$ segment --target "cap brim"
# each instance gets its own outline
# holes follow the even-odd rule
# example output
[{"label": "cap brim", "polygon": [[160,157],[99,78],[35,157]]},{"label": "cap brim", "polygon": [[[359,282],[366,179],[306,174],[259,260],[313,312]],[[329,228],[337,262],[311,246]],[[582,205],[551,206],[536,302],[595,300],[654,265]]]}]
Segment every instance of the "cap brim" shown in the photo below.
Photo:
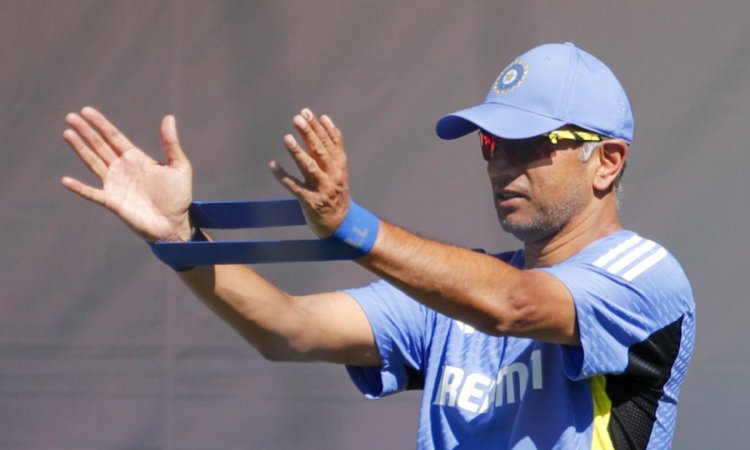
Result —
[{"label": "cap brim", "polygon": [[522,139],[537,136],[556,129],[567,124],[565,122],[497,103],[484,103],[479,105],[449,114],[439,119],[436,125],[436,132],[439,137],[447,140],[459,138],[480,128],[496,136],[508,139]]}]

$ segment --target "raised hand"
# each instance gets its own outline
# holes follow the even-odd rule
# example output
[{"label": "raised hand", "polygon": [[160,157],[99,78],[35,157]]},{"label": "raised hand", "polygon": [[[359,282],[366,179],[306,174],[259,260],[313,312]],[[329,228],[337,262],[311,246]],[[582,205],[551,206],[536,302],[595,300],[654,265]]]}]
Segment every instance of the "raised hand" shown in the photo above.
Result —
[{"label": "raised hand", "polygon": [[192,168],[179,143],[174,116],[165,116],[161,125],[161,144],[167,160],[166,164],[161,164],[147,155],[136,146],[99,112],[87,106],[79,114],[71,113],[65,117],[69,128],[63,132],[63,137],[84,163],[102,182],[101,188],[92,187],[72,177],[62,177],[62,184],[68,189],[86,199],[107,208],[117,215],[132,229],[147,241],[186,241],[190,236],[188,209],[192,199]]},{"label": "raised hand", "polygon": [[308,224],[319,237],[326,237],[332,234],[343,220],[348,210],[350,198],[347,163],[341,131],[336,127],[328,116],[324,115],[319,120],[309,109],[305,108],[293,118],[293,124],[303,140],[305,148],[299,145],[292,135],[284,135],[284,143],[303,176],[302,180],[292,176],[275,161],[271,161],[270,168],[277,179],[284,186],[299,200],[307,219]]}]

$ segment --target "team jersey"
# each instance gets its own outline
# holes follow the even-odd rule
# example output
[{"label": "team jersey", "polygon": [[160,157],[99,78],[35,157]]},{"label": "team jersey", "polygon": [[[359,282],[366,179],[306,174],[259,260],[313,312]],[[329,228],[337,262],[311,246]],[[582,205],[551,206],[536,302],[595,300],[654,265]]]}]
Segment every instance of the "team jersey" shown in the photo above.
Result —
[{"label": "team jersey", "polygon": [[[382,367],[346,367],[354,383],[369,398],[379,398],[402,390],[423,389],[416,446],[420,449],[669,449],[673,437],[679,392],[693,350],[695,307],[689,282],[676,259],[660,245],[623,229],[593,243],[574,256],[554,266],[542,269],[558,278],[569,290],[575,302],[581,346],[569,346],[510,336],[491,336],[425,307],[383,280],[348,292],[362,307],[370,322],[382,363]],[[525,263],[523,250],[496,256],[521,269]]]}]

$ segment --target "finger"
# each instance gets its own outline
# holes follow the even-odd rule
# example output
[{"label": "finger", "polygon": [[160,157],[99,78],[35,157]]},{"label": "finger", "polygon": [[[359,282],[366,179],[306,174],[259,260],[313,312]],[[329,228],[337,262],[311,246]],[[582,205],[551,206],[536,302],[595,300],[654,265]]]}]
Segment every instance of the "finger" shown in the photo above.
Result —
[{"label": "finger", "polygon": [[323,143],[312,126],[312,121],[315,120],[314,117],[309,109],[305,108],[302,112],[293,118],[293,124],[303,140],[306,147],[311,157],[313,157],[323,167],[329,159],[325,156],[327,152]]},{"label": "finger", "polygon": [[176,121],[175,117],[171,115],[168,115],[163,118],[161,125],[161,131],[160,136],[161,140],[161,144],[167,158],[167,164],[178,169],[190,169],[190,163],[183,151],[179,141],[176,125]]},{"label": "finger", "polygon": [[307,192],[307,190],[301,181],[287,172],[282,166],[275,161],[271,161],[269,168],[276,179],[297,198],[301,200],[303,198],[303,194]]},{"label": "finger", "polygon": [[335,125],[329,115],[323,114],[320,119],[320,122],[328,135],[330,140],[335,144],[340,144],[341,133]]},{"label": "finger", "polygon": [[108,169],[106,164],[97,153],[93,152],[90,148],[80,137],[75,131],[68,129],[63,132],[63,138],[66,142],[74,151],[83,162],[95,175],[101,179],[103,179]]},{"label": "finger", "polygon": [[331,159],[338,161],[347,159],[344,151],[343,138],[342,132],[336,126],[329,115],[322,115],[320,121],[328,135],[332,144],[331,153]]},{"label": "finger", "polygon": [[112,149],[90,122],[80,115],[72,113],[66,116],[66,121],[70,128],[76,132],[84,143],[94,152],[99,156],[107,166],[116,160],[118,156]]},{"label": "finger", "polygon": [[288,134],[284,136],[284,144],[301,172],[302,173],[306,183],[312,188],[316,187],[321,180],[322,173],[318,164],[297,142],[292,135]]},{"label": "finger", "polygon": [[61,181],[64,187],[86,199],[94,203],[101,205],[105,205],[105,196],[103,190],[94,188],[83,183],[76,179],[69,177],[63,177]]},{"label": "finger", "polygon": [[330,160],[330,151],[333,143],[326,129],[315,116],[309,108],[305,108],[301,111],[301,115],[306,121],[312,136],[316,138],[315,142],[322,145],[313,145],[310,149],[312,156],[317,160],[324,171],[327,170]]},{"label": "finger", "polygon": [[134,146],[125,135],[116,128],[102,113],[91,107],[83,107],[81,114],[93,127],[113,151],[119,156],[124,152]]}]

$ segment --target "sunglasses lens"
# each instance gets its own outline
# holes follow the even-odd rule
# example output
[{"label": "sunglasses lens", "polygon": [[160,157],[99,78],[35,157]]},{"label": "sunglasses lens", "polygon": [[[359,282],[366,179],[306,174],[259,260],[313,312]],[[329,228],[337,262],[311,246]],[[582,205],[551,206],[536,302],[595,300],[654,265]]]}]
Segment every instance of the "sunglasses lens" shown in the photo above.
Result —
[{"label": "sunglasses lens", "polygon": [[491,135],[480,130],[479,132],[482,154],[485,161],[491,161],[497,151],[501,152],[506,164],[523,165],[528,164],[538,159],[547,157],[549,153],[549,140],[545,137],[541,137],[529,139],[513,140],[498,139]]},{"label": "sunglasses lens", "polygon": [[523,165],[528,164],[536,160],[546,156],[546,142],[542,139],[525,139],[523,140],[505,142],[504,149],[508,159],[512,164]]},{"label": "sunglasses lens", "polygon": [[480,142],[483,158],[486,161],[490,161],[494,155],[495,147],[495,141],[493,137],[487,134],[480,130],[479,134],[480,138]]}]

